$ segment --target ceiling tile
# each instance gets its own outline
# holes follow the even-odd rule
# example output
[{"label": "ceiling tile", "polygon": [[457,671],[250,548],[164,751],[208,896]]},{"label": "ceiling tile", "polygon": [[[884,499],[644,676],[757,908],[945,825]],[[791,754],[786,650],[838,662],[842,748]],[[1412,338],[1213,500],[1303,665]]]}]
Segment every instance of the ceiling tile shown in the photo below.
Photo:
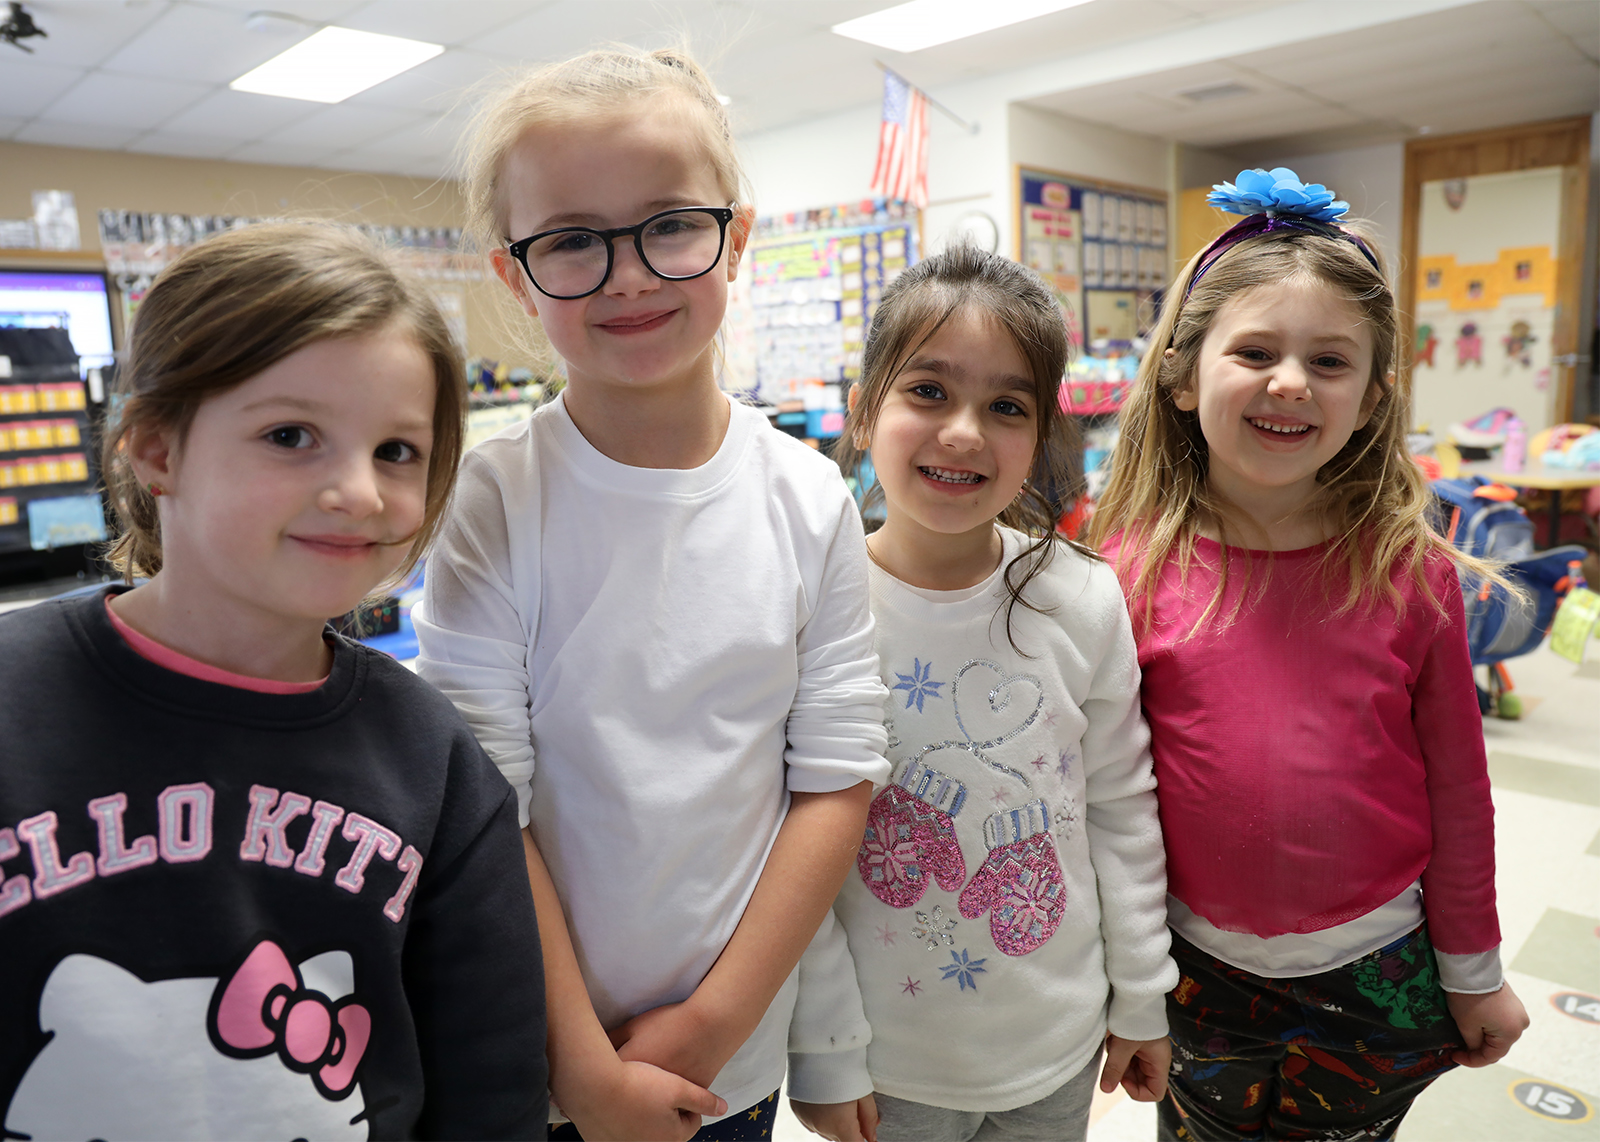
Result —
[{"label": "ceiling tile", "polygon": [[1584,0],[1535,0],[1530,6],[1562,32],[1576,41],[1582,50],[1594,57],[1600,57],[1600,5]]},{"label": "ceiling tile", "polygon": [[303,33],[267,34],[249,31],[244,25],[245,13],[185,3],[175,5],[103,63],[106,70],[130,74],[161,77],[177,75],[214,84],[226,84],[293,45],[315,30],[307,25]]},{"label": "ceiling tile", "polygon": [[647,49],[666,45],[675,39],[676,17],[671,6],[644,0],[557,0],[537,8],[490,33],[470,38],[464,46],[504,58],[528,61],[560,60],[608,43],[623,41]]},{"label": "ceiling tile", "polygon": [[14,141],[60,146],[102,149],[119,149],[140,133],[136,128],[124,127],[103,123],[54,122],[36,118],[22,127],[12,136]]},{"label": "ceiling tile", "polygon": [[75,0],[71,2],[30,0],[28,6],[38,25],[48,35],[26,41],[35,54],[31,58],[40,63],[82,67],[97,66],[164,13],[171,5],[165,2],[131,4],[116,0]]},{"label": "ceiling tile", "polygon": [[427,122],[426,118],[411,112],[343,103],[334,105],[323,105],[292,125],[267,135],[266,141],[284,142],[325,149],[345,149],[357,143],[391,134],[409,126],[421,127]]},{"label": "ceiling tile", "polygon": [[35,63],[26,59],[7,58],[4,67],[0,67],[0,107],[4,107],[7,113],[26,118],[37,114],[84,77],[88,73],[82,69]]},{"label": "ceiling tile", "polygon": [[506,60],[478,52],[455,48],[393,78],[357,94],[347,101],[351,105],[388,107],[420,112],[444,112],[470,105],[475,96],[496,86],[496,81],[511,72]]},{"label": "ceiling tile", "polygon": [[339,26],[455,47],[483,35],[500,26],[528,16],[533,5],[527,0],[472,0],[472,3],[375,3],[367,4],[339,20]]},{"label": "ceiling tile", "polygon": [[225,136],[231,138],[236,146],[241,139],[257,139],[284,128],[314,113],[321,105],[313,103],[223,88],[203,97],[191,106],[162,124],[162,131],[186,134]]},{"label": "ceiling tile", "polygon": [[13,133],[24,125],[28,120],[20,118],[6,117],[0,117],[0,139],[9,139]]},{"label": "ceiling tile", "polygon": [[45,114],[52,120],[111,125],[150,129],[193,104],[212,90],[206,85],[98,72],[93,72],[48,107]]},{"label": "ceiling tile", "polygon": [[161,131],[155,131],[144,134],[126,145],[124,149],[135,152],[193,158],[222,158],[238,146],[236,140],[218,136],[202,135]]},{"label": "ceiling tile", "polygon": [[[335,23],[366,6],[361,0],[276,0],[264,5],[261,0],[183,0],[193,6],[209,8],[237,15],[241,23],[252,12],[264,10],[289,15],[313,24]],[[414,3],[431,2],[431,0],[381,0],[386,3]]]}]

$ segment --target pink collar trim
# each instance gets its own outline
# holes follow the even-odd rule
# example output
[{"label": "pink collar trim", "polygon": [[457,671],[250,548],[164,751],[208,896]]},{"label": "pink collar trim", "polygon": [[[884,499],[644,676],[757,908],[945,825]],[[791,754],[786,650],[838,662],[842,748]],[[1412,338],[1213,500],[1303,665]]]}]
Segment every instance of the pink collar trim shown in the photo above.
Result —
[{"label": "pink collar trim", "polygon": [[326,682],[326,678],[310,682],[288,682],[262,679],[238,674],[210,665],[180,653],[135,630],[117,615],[111,606],[112,595],[106,594],[105,601],[107,614],[115,630],[133,650],[142,657],[168,670],[206,681],[255,692],[283,695],[308,693],[319,688]]}]

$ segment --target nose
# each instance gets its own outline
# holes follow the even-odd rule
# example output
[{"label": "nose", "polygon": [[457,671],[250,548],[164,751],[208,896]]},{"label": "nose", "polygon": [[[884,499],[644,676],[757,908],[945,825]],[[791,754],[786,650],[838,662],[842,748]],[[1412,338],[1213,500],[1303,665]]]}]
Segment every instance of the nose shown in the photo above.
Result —
[{"label": "nose", "polygon": [[951,409],[940,428],[939,441],[944,447],[957,451],[970,452],[982,447],[984,440],[978,409],[960,403]]},{"label": "nose", "polygon": [[1291,401],[1300,401],[1309,399],[1309,373],[1303,362],[1292,356],[1285,356],[1276,366],[1267,387],[1269,394]]},{"label": "nose", "polygon": [[370,456],[358,456],[339,466],[317,496],[318,509],[331,514],[342,514],[358,520],[384,511],[384,504],[375,465]]},{"label": "nose", "polygon": [[661,280],[645,265],[631,236],[621,235],[612,240],[613,256],[611,271],[603,289],[608,295],[631,297],[657,288]]}]

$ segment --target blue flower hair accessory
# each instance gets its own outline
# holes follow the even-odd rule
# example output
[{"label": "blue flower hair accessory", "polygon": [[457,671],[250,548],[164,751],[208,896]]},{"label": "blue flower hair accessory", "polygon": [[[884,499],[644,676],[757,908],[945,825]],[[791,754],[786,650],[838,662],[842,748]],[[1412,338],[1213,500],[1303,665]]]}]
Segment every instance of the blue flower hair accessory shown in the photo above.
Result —
[{"label": "blue flower hair accessory", "polygon": [[1382,275],[1381,265],[1362,237],[1338,227],[1337,222],[1349,209],[1349,203],[1334,200],[1334,193],[1321,184],[1304,184],[1291,169],[1279,167],[1269,171],[1258,169],[1241,171],[1235,182],[1215,184],[1207,199],[1208,204],[1226,211],[1246,216],[1211,243],[1203,253],[1185,289],[1185,300],[1205,274],[1230,248],[1248,239],[1284,230],[1344,239],[1354,244],[1372,267]]},{"label": "blue flower hair accessory", "polygon": [[1272,217],[1289,216],[1331,224],[1350,210],[1347,202],[1335,201],[1334,193],[1322,184],[1305,184],[1290,168],[1278,167],[1268,171],[1259,168],[1241,171],[1234,182],[1215,184],[1207,199],[1208,204],[1231,213],[1246,215],[1265,213]]}]

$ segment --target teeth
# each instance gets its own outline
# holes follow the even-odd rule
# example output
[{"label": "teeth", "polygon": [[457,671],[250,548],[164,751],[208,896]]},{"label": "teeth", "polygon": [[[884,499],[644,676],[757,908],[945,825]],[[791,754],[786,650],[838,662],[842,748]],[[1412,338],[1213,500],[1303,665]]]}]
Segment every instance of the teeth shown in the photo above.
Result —
[{"label": "teeth", "polygon": [[1299,435],[1309,431],[1312,426],[1304,424],[1294,425],[1282,425],[1267,421],[1253,418],[1249,422],[1256,427],[1280,434],[1291,435]]},{"label": "teeth", "polygon": [[966,472],[957,472],[936,468],[925,467],[918,469],[924,474],[934,479],[944,482],[962,484],[975,484],[980,482],[985,478],[976,473]]}]

